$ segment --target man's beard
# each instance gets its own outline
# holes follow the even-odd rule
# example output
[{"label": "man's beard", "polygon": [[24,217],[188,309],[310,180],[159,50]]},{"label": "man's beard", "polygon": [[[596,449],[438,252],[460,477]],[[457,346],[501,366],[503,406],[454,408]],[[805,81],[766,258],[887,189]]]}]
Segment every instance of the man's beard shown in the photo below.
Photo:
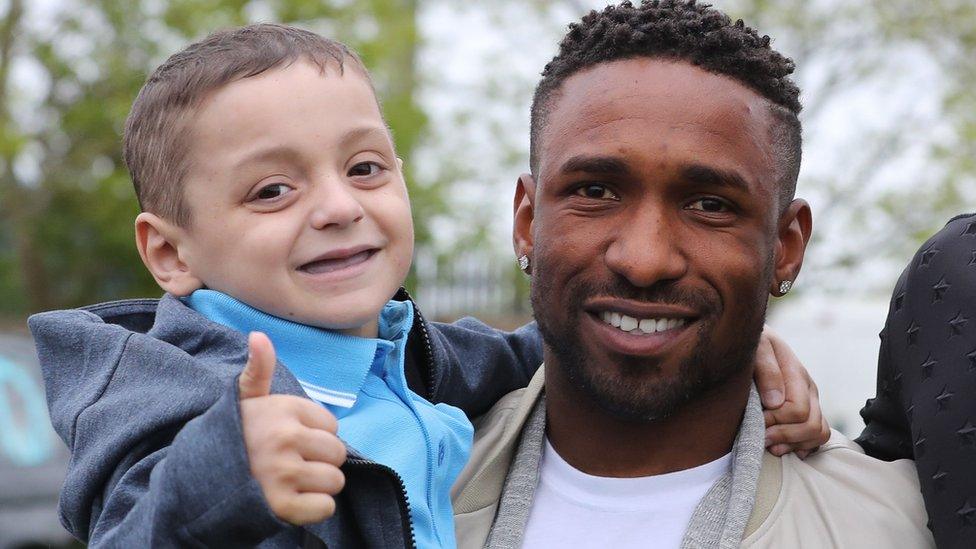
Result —
[{"label": "man's beard", "polygon": [[[766,305],[765,294],[759,296],[740,321],[739,337],[732,338],[724,348],[716,348],[712,336],[722,308],[720,300],[705,293],[681,290],[672,282],[666,282],[643,289],[635,287],[618,277],[602,284],[581,281],[564,289],[565,299],[554,295],[552,285],[547,283],[545,263],[537,262],[533,270],[531,297],[534,315],[548,350],[569,383],[614,417],[631,422],[653,422],[669,417],[683,406],[726,383],[730,378],[751,366],[763,327]],[[618,355],[615,369],[594,361],[583,343],[580,322],[586,300],[595,296],[608,296],[639,301],[689,306],[698,312],[698,339],[691,355],[684,359],[673,376],[665,374],[655,359]]]}]

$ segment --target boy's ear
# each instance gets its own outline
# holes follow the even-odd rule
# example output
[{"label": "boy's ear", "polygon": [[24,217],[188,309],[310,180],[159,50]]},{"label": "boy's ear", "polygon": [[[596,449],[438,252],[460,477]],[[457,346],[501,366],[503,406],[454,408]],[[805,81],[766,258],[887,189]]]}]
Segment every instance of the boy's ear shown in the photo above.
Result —
[{"label": "boy's ear", "polygon": [[779,290],[781,282],[788,281],[792,284],[799,275],[807,245],[812,234],[812,215],[811,210],[807,202],[801,199],[797,199],[792,202],[781,216],[779,220],[774,269],[774,279],[771,283],[770,293],[775,296],[780,296],[785,293]]},{"label": "boy's ear", "polygon": [[195,290],[203,287],[202,281],[191,273],[188,265],[184,262],[180,252],[180,244],[185,241],[186,231],[151,213],[141,212],[135,220],[136,245],[143,262],[161,288],[169,293],[180,297],[189,295]]},{"label": "boy's ear", "polygon": [[518,178],[514,200],[513,243],[516,257],[526,256],[530,259],[529,268],[526,272],[530,272],[533,247],[533,236],[534,206],[536,183],[531,174],[523,174]]}]

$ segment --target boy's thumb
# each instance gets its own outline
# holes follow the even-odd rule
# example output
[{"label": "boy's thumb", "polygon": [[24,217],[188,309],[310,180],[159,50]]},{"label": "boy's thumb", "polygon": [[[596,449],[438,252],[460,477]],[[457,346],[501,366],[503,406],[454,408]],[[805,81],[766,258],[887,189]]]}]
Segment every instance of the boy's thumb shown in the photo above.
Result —
[{"label": "boy's thumb", "polygon": [[248,360],[239,378],[239,391],[240,399],[246,399],[270,395],[271,383],[276,364],[276,358],[274,348],[270,340],[263,332],[251,332],[248,337]]}]

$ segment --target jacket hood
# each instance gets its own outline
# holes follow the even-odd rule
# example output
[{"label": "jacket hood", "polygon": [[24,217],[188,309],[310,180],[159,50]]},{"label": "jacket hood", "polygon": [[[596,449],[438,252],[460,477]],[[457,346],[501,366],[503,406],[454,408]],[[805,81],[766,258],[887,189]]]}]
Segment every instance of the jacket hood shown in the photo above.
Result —
[{"label": "jacket hood", "polygon": [[[101,397],[116,375],[120,360],[126,352],[142,357],[147,362],[146,372],[177,368],[184,364],[194,363],[196,368],[204,367],[224,382],[233,380],[246,360],[247,344],[245,335],[211,321],[185,305],[177,297],[167,294],[160,299],[144,299],[110,302],[77,309],[46,312],[31,316],[28,321],[37,348],[52,424],[69,448],[73,447],[75,423],[80,413]],[[273,392],[304,395],[297,381],[286,368],[276,368],[272,386]]]}]

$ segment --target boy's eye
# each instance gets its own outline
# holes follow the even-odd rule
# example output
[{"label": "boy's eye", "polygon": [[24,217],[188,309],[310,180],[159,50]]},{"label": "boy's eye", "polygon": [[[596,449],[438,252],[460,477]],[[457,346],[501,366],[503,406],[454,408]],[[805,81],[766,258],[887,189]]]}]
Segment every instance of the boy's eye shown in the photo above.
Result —
[{"label": "boy's eye", "polygon": [[688,209],[702,211],[708,213],[722,213],[730,210],[729,206],[722,199],[706,197],[697,200],[691,203],[688,207]]},{"label": "boy's eye", "polygon": [[292,190],[288,185],[281,183],[274,183],[261,188],[253,198],[257,200],[273,200],[279,198]]},{"label": "boy's eye", "polygon": [[375,175],[377,173],[383,168],[375,162],[360,162],[351,168],[348,173],[349,176],[358,177]]},{"label": "boy's eye", "polygon": [[597,184],[591,184],[580,187],[576,191],[577,195],[592,199],[619,200],[619,198],[613,191],[609,190],[606,186]]}]

